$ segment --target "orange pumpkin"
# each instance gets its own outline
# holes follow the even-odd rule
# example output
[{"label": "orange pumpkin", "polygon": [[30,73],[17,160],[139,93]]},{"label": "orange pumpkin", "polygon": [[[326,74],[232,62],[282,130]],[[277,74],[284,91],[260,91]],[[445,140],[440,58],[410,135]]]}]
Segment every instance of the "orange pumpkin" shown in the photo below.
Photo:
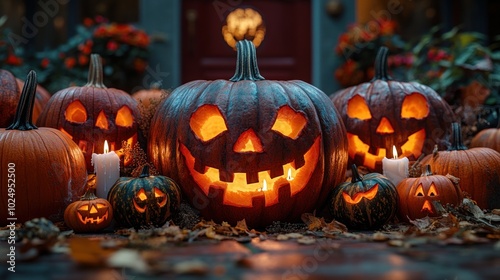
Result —
[{"label": "orange pumpkin", "polygon": [[[19,223],[37,217],[45,217],[52,220],[62,220],[64,209],[72,201],[83,191],[87,176],[83,154],[76,144],[63,133],[56,129],[42,127],[38,128],[31,122],[31,115],[35,100],[36,80],[35,72],[31,71],[24,86],[13,123],[7,129],[0,129],[0,195],[4,200],[0,205],[0,218],[2,223],[7,222],[9,208],[15,208],[14,215]],[[12,185],[15,185],[15,200],[12,194]]]},{"label": "orange pumpkin", "polygon": [[[496,128],[489,128],[481,130],[479,133],[474,136],[471,142],[471,147],[487,147],[495,150],[500,153],[500,116],[497,121],[498,121],[497,126]],[[500,110],[499,108],[498,115],[500,115]]]},{"label": "orange pumpkin", "polygon": [[403,179],[397,186],[397,190],[399,198],[399,217],[403,220],[411,219],[412,220],[429,216],[439,216],[432,203],[434,201],[439,201],[442,205],[451,204],[456,206],[462,201],[462,192],[460,188],[451,181],[448,177],[441,175],[433,175],[431,171],[430,165],[426,165],[424,171],[420,177]]},{"label": "orange pumpkin", "polygon": [[450,174],[460,179],[460,186],[462,191],[470,195],[477,203],[479,207],[490,209],[500,208],[500,153],[492,149],[483,147],[469,149],[463,144],[460,126],[460,124],[454,122],[452,127],[453,135],[451,145],[447,151],[440,151],[434,154],[428,155],[422,159],[421,164],[424,165],[429,164],[434,173],[443,175]]},{"label": "orange pumpkin", "polygon": [[113,217],[113,211],[110,203],[105,198],[99,198],[95,195],[94,190],[89,188],[83,196],[79,200],[72,203],[67,207],[64,213],[64,220],[67,226],[74,230],[76,232],[97,232],[103,230],[111,224]]}]

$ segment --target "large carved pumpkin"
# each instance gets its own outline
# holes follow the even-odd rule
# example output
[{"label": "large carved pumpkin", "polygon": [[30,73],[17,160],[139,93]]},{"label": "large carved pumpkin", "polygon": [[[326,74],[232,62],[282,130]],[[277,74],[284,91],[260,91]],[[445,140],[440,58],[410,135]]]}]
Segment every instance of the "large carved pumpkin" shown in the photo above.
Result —
[{"label": "large carved pumpkin", "polygon": [[[54,94],[40,116],[37,122],[39,126],[53,127],[60,130],[70,137],[81,149],[85,157],[89,173],[94,170],[91,163],[92,153],[103,153],[105,139],[109,143],[111,151],[121,149],[123,140],[132,146],[137,142],[137,134],[138,126],[137,121],[139,114],[136,101],[127,93],[119,89],[107,88],[103,83],[102,63],[98,54],[92,54],[89,69],[89,79],[87,84],[81,87],[71,87],[61,90]],[[125,165],[129,162],[126,158]]]},{"label": "large carved pumpkin", "polygon": [[52,220],[62,220],[65,207],[75,199],[83,190],[87,176],[83,154],[75,143],[59,130],[43,127],[37,128],[32,122],[32,110],[35,102],[36,74],[32,70],[25,83],[13,123],[6,129],[0,129],[0,196],[3,200],[0,204],[0,225],[4,225],[9,217],[16,217],[18,223],[39,217],[45,217]]},{"label": "large carved pumpkin", "polygon": [[302,213],[311,211],[325,201],[330,187],[339,184],[344,178],[347,161],[347,146],[344,126],[331,102],[323,92],[311,85],[302,81],[268,81],[261,76],[258,70],[254,45],[250,41],[244,40],[237,43],[237,62],[236,73],[230,80],[194,81],[178,87],[160,106],[151,123],[148,152],[152,160],[161,173],[178,181],[190,203],[201,212],[205,218],[234,223],[243,218],[252,227],[264,226],[274,221],[299,219]]},{"label": "large carved pumpkin", "polygon": [[333,94],[331,98],[342,117],[346,127],[349,146],[349,160],[359,166],[363,165],[371,170],[382,172],[382,161],[383,157],[392,158],[392,149],[394,145],[399,155],[415,161],[422,153],[426,154],[431,152],[436,144],[440,147],[444,148],[451,134],[451,123],[454,117],[451,108],[435,91],[424,85],[414,82],[402,82],[391,80],[387,72],[387,47],[382,47],[377,55],[375,69],[375,76],[372,81],[348,88]]}]

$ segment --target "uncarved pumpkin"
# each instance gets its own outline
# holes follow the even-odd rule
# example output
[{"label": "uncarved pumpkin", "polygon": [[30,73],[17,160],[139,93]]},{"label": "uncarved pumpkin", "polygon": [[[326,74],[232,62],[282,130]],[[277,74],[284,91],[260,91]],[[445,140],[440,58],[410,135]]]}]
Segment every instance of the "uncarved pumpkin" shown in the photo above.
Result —
[{"label": "uncarved pumpkin", "polygon": [[[487,147],[495,150],[500,153],[500,116],[498,119],[497,127],[495,128],[489,128],[481,130],[480,132],[473,137],[470,145],[472,148],[477,147]],[[498,115],[500,115],[500,108],[498,111]]]},{"label": "uncarved pumpkin", "polygon": [[483,147],[473,148],[469,149],[463,144],[460,126],[458,123],[453,123],[453,136],[451,145],[447,151],[440,151],[436,153],[428,155],[422,159],[421,164],[424,165],[429,164],[434,173],[443,175],[450,174],[460,179],[460,186],[462,191],[470,195],[477,203],[479,207],[489,209],[500,208],[500,153],[492,149]]},{"label": "uncarved pumpkin", "polygon": [[[101,58],[96,54],[91,54],[88,83],[80,87],[76,86],[63,89],[53,95],[37,121],[37,125],[55,128],[65,133],[80,147],[85,157],[88,171],[93,172],[94,168],[91,163],[92,153],[103,153],[105,140],[107,140],[111,151],[122,149],[122,141],[126,141],[132,148],[137,141],[137,136],[139,112],[137,108],[137,102],[127,93],[119,89],[107,88],[103,83],[103,74]],[[131,162],[130,157],[122,158],[122,162],[126,165]]]},{"label": "uncarved pumpkin", "polygon": [[[31,71],[24,86],[13,123],[6,129],[0,129],[0,187],[2,203],[0,203],[0,215],[1,223],[7,223],[9,203],[14,203],[15,212],[13,216],[17,218],[17,222],[21,222],[38,217],[45,217],[49,219],[61,221],[65,207],[82,193],[87,176],[83,154],[76,144],[64,134],[58,130],[44,127],[38,128],[32,123],[31,118],[35,99],[36,81],[36,73]],[[9,184],[15,184],[15,196],[10,196]]]},{"label": "uncarved pumpkin", "polygon": [[160,106],[152,120],[149,139],[148,154],[160,173],[172,178],[180,184],[188,200],[205,218],[234,224],[244,218],[250,227],[263,227],[275,221],[298,221],[302,213],[309,212],[324,203],[330,188],[343,180],[347,161],[347,146],[345,128],[334,107],[326,95],[314,86],[299,80],[287,81],[267,81],[260,75],[257,63],[255,46],[249,41],[243,40],[237,43],[237,54],[236,73],[230,80],[193,81],[176,88]]},{"label": "uncarved pumpkin", "polygon": [[348,228],[355,229],[377,229],[389,222],[395,216],[398,205],[398,198],[395,186],[388,178],[378,173],[371,173],[361,176],[358,171],[356,165],[352,165],[352,179],[341,184],[335,187],[331,196],[330,206],[330,210],[334,218],[345,224]]},{"label": "uncarved pumpkin", "polygon": [[[14,77],[9,71],[0,69],[0,127],[4,128],[11,124],[15,115],[15,110],[20,99],[21,91],[23,87],[24,83],[23,81]],[[35,102],[32,114],[33,120],[35,123],[51,96],[48,91],[39,85],[37,85]]]},{"label": "uncarved pumpkin", "polygon": [[428,216],[433,217],[439,215],[432,202],[434,201],[438,201],[443,205],[450,204],[455,206],[459,205],[462,200],[462,192],[459,186],[454,183],[447,177],[443,175],[434,175],[431,171],[430,165],[426,165],[424,171],[420,177],[403,179],[397,186],[397,190],[399,198],[399,209],[398,213],[401,220],[409,221],[408,219],[414,220]]},{"label": "uncarved pumpkin", "polygon": [[431,152],[436,144],[441,148],[445,148],[451,134],[451,123],[454,119],[454,115],[449,105],[431,88],[416,82],[403,82],[391,80],[387,72],[387,59],[388,51],[387,47],[381,47],[377,56],[375,67],[375,76],[372,81],[341,90],[333,94],[331,98],[342,117],[347,130],[347,134],[349,145],[349,161],[359,166],[364,166],[373,171],[382,172],[382,161],[383,157],[392,158],[392,148],[396,147],[398,155],[406,157],[410,160],[416,160],[422,153],[427,154]]}]

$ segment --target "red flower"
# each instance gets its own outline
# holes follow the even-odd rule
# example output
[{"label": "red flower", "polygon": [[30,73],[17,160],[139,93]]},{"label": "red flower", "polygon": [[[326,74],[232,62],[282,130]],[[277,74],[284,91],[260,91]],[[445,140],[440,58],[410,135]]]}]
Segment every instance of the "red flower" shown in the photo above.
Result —
[{"label": "red flower", "polygon": [[94,21],[90,18],[85,18],[83,21],[83,25],[87,27],[91,27],[94,23]]},{"label": "red flower", "polygon": [[73,57],[70,57],[66,58],[64,62],[66,67],[66,68],[70,69],[74,67],[76,63],[76,59]]},{"label": "red flower", "polygon": [[50,60],[48,58],[44,58],[40,61],[42,62],[40,63],[42,68],[47,68],[50,63]]},{"label": "red flower", "polygon": [[11,53],[9,53],[6,60],[6,63],[12,65],[21,65],[22,63],[22,59],[19,57],[18,57]]},{"label": "red flower", "polygon": [[78,59],[78,63],[83,66],[87,65],[89,60],[89,57],[85,55],[79,55]]},{"label": "red flower", "polygon": [[110,51],[116,51],[118,49],[119,45],[120,44],[118,44],[114,41],[109,41],[107,44],[106,48]]}]

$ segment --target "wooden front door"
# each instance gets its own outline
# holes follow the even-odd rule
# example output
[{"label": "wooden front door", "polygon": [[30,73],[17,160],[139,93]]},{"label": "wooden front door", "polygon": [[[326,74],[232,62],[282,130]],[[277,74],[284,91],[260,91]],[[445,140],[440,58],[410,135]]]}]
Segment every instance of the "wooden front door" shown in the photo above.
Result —
[{"label": "wooden front door", "polygon": [[222,28],[226,23],[226,16],[237,8],[251,8],[260,14],[264,22],[266,31],[263,42],[257,49],[258,62],[261,74],[268,80],[286,80],[299,79],[311,83],[311,2],[306,0],[255,0],[251,1],[233,0],[217,0],[213,1],[199,0],[186,0],[182,2],[181,36],[182,42],[181,48],[182,58],[182,83],[198,80],[230,79],[234,73],[236,61],[236,53],[224,40],[222,34]]}]

